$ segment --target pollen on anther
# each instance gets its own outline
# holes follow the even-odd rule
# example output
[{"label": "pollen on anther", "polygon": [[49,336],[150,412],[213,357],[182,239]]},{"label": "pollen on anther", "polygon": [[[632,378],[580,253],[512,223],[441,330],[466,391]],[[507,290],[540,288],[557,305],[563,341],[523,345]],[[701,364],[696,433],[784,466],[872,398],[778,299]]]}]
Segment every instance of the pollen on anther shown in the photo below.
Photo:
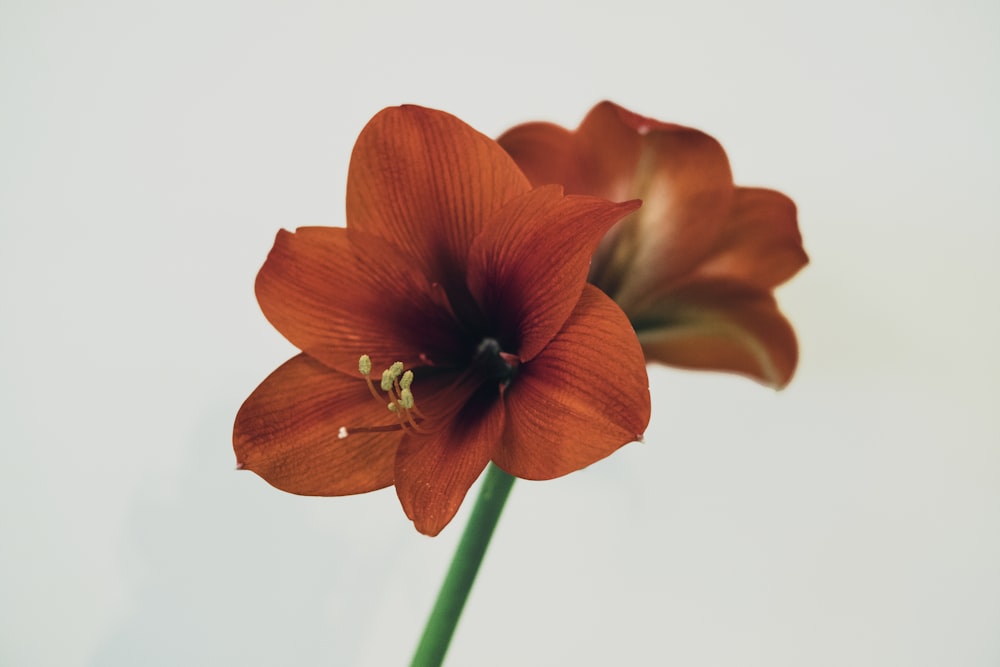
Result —
[{"label": "pollen on anther", "polygon": [[400,391],[400,398],[399,402],[402,407],[407,410],[414,408],[414,400],[412,392],[409,388],[402,388]]},{"label": "pollen on anther", "polygon": [[344,439],[349,436],[348,435],[348,431],[346,427],[342,426],[339,429],[338,434],[338,438],[340,439]]},{"label": "pollen on anther", "polygon": [[404,372],[401,378],[399,383],[402,390],[407,390],[411,387],[413,380],[414,376],[413,371],[409,370]]},{"label": "pollen on anther", "polygon": [[359,370],[362,375],[367,377],[370,373],[372,368],[372,363],[369,355],[362,355],[359,359]]},{"label": "pollen on anther", "polygon": [[382,372],[382,377],[380,386],[383,391],[388,391],[393,388],[393,383],[395,378],[393,377],[390,368]]}]

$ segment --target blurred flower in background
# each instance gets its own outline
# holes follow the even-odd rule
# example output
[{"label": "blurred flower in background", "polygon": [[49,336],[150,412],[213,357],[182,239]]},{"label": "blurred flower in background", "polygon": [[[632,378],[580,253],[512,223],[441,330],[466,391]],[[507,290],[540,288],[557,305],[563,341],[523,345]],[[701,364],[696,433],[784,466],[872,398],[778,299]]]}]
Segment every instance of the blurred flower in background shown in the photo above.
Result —
[{"label": "blurred flower in background", "polygon": [[794,276],[808,261],[797,225],[795,204],[777,191],[735,186],[725,152],[718,141],[698,130],[645,118],[607,101],[594,107],[575,132],[544,121],[522,124],[506,132],[498,140],[535,185],[562,184],[568,194],[587,194],[617,201],[641,198],[643,206],[613,227],[600,243],[590,268],[589,281],[614,299],[627,314],[638,335],[647,359],[681,367],[737,372],[779,389],[789,382],[797,365],[798,349],[794,331],[777,306],[772,289]]}]

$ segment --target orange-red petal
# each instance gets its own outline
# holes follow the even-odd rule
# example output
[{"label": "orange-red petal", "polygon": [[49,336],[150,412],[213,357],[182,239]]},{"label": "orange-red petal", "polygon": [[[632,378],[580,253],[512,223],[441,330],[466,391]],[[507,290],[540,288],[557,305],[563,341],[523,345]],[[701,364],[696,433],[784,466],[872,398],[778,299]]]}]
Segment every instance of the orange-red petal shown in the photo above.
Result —
[{"label": "orange-red petal", "polygon": [[595,252],[590,278],[626,310],[652,285],[670,281],[688,272],[706,256],[718,239],[734,195],[732,177],[725,151],[715,139],[697,130],[640,116],[608,101],[594,107],[568,141],[563,131],[549,124],[535,123],[522,125],[504,134],[499,141],[529,174],[533,183],[562,183],[569,194],[587,194],[617,201],[639,198],[644,202],[641,209],[612,228]]},{"label": "orange-red petal", "polygon": [[516,476],[529,479],[550,479],[578,470],[607,456],[628,442],[640,439],[650,417],[650,398],[643,354],[624,314],[608,297],[588,284],[579,302],[562,330],[536,358],[520,367],[518,375],[505,393],[508,421],[502,445],[494,460],[503,469]]},{"label": "orange-red petal", "polygon": [[789,279],[808,263],[808,258],[803,248],[801,235],[798,228],[795,204],[790,198],[773,190],[739,187],[736,191],[731,211],[716,245],[694,272],[700,278],[710,277],[738,281],[762,289],[773,288]]},{"label": "orange-red petal", "polygon": [[772,295],[767,291],[732,282],[708,280],[689,284],[652,302],[642,311],[633,315],[632,319],[648,360],[688,368],[737,372],[776,388],[786,386],[793,374],[798,360],[798,347],[793,328],[780,312]]},{"label": "orange-red petal", "polygon": [[354,148],[349,169],[347,188],[347,227],[383,237],[399,247],[410,259],[409,269],[421,271],[433,282],[448,284],[461,281],[469,248],[485,222],[509,199],[528,190],[530,184],[513,161],[497,143],[448,113],[410,105],[385,109],[376,115],[363,130]]},{"label": "orange-red petal", "polygon": [[491,314],[508,338],[518,337],[512,344],[523,362],[532,359],[560,329],[573,310],[586,282],[588,267],[595,247],[607,230],[621,218],[639,206],[638,200],[617,204],[593,197],[563,196],[561,186],[550,185],[538,188],[513,200],[503,207],[476,239],[470,252],[468,286],[484,312]]},{"label": "orange-red petal", "polygon": [[344,228],[299,228],[295,233],[281,230],[256,282],[256,295],[266,318],[294,345],[332,367],[360,378],[357,369],[359,356],[367,353],[376,365],[376,373],[396,361],[402,361],[409,367],[421,364],[421,355],[433,360],[455,354],[459,345],[452,317],[421,273],[408,266],[405,256],[382,239],[361,233],[348,234]]},{"label": "orange-red petal", "polygon": [[[733,183],[727,157],[720,144],[710,136],[694,129],[643,119],[611,103],[604,103],[592,110],[578,131],[579,141],[586,146],[586,164],[607,172],[589,193],[610,198],[641,198],[644,204],[637,213],[612,230],[595,254],[594,283],[609,291],[598,276],[607,272],[612,288],[611,295],[628,313],[630,305],[652,286],[672,280],[694,268],[716,243],[731,205]],[[627,134],[631,137],[628,150],[621,150],[616,144]],[[628,243],[627,253],[621,252],[621,243]]]},{"label": "orange-red petal", "polygon": [[579,189],[581,193],[592,194],[618,200],[634,198],[643,177],[641,170],[645,168],[649,157],[647,146],[650,130],[674,131],[687,129],[676,126],[664,124],[644,118],[606,100],[592,108],[576,131],[576,150],[580,173]]},{"label": "orange-red petal", "polygon": [[454,418],[443,423],[438,431],[426,436],[410,434],[405,437],[399,447],[396,464],[396,490],[403,508],[419,532],[432,536],[437,535],[453,518],[469,489],[485,468],[498,446],[504,427],[504,406],[495,386],[484,386],[468,400]]},{"label": "orange-red petal", "polygon": [[[393,484],[395,454],[401,437],[401,431],[367,433],[350,431],[355,426],[373,426],[394,424],[395,420],[384,405],[375,401],[362,380],[330,369],[306,355],[300,353],[278,368],[245,401],[236,418],[233,439],[238,466],[255,472],[275,487],[295,494],[333,496],[370,492]],[[339,438],[341,426],[347,428],[347,437]]]},{"label": "orange-red petal", "polygon": [[566,192],[584,194],[584,189],[581,184],[580,163],[576,151],[576,138],[573,132],[555,124],[544,122],[531,122],[514,127],[500,136],[497,141],[514,160],[534,187],[550,184],[563,185]]}]

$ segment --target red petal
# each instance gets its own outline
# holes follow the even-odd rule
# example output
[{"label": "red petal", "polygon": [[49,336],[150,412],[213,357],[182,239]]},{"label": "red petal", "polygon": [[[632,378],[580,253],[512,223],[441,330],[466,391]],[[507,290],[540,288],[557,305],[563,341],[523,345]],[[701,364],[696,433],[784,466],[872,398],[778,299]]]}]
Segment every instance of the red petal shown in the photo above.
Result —
[{"label": "red petal", "polygon": [[[351,427],[394,424],[395,419],[384,406],[373,399],[363,380],[331,370],[306,355],[298,355],[274,371],[246,400],[236,418],[233,440],[239,468],[253,470],[275,487],[295,494],[332,496],[367,492],[392,485],[395,455],[402,432],[350,433]],[[341,426],[349,430],[346,438],[338,438]]]},{"label": "red petal", "polygon": [[742,282],[758,288],[769,289],[786,281],[808,263],[808,258],[802,247],[802,240],[797,224],[795,204],[786,196],[776,191],[753,188],[737,188],[732,210],[717,244],[710,255],[696,270],[697,276],[725,279]]},{"label": "red petal", "polygon": [[590,194],[612,198],[642,198],[643,206],[635,215],[611,231],[594,256],[594,282],[611,295],[629,313],[631,304],[652,286],[684,274],[701,261],[716,243],[732,201],[733,188],[732,177],[724,150],[712,137],[696,130],[644,119],[610,103],[604,103],[595,107],[578,130],[581,158],[595,176],[590,185]]},{"label": "red petal", "polygon": [[[664,129],[677,128],[637,116],[610,102],[602,102],[592,109],[576,131],[572,132],[550,123],[527,123],[516,127],[503,134],[498,141],[515,160],[534,186],[549,184],[562,184],[568,194],[586,194],[619,201],[635,198],[634,176],[643,148],[643,137],[651,124]],[[646,125],[636,120],[646,120]]]},{"label": "red petal", "polygon": [[516,476],[529,479],[551,479],[585,467],[607,456],[628,442],[640,439],[650,417],[650,399],[643,355],[626,316],[609,298],[593,286],[588,285],[565,327],[535,359],[523,365],[506,392],[508,423],[501,450],[494,459],[501,468]]},{"label": "red petal", "polygon": [[591,194],[617,200],[629,199],[637,196],[644,176],[639,170],[640,165],[644,168],[648,167],[648,156],[644,157],[646,152],[647,132],[633,121],[637,116],[610,102],[603,102],[592,108],[576,131],[576,149],[581,178],[579,184],[580,194]]},{"label": "red petal", "polygon": [[580,165],[576,155],[575,134],[555,124],[542,122],[533,122],[520,125],[509,130],[499,137],[497,141],[514,160],[534,187],[551,183],[562,185],[567,192],[579,194],[583,193],[579,171]]},{"label": "red petal", "polygon": [[793,329],[778,309],[774,298],[768,291],[755,289],[742,284],[723,281],[703,281],[687,285],[655,302],[632,318],[648,360],[688,368],[727,371],[743,374],[776,388],[781,388],[790,381],[797,363],[798,349]]},{"label": "red petal", "polygon": [[448,284],[462,278],[469,247],[487,219],[509,199],[530,189],[527,179],[498,144],[447,113],[409,105],[383,110],[372,119],[359,136],[352,155],[347,184],[347,219],[349,228],[368,232],[389,240],[411,257],[410,269],[421,271],[432,281]]},{"label": "red petal", "polygon": [[457,329],[447,309],[436,300],[432,288],[419,272],[409,268],[405,257],[380,238],[336,228],[301,228],[294,233],[279,231],[273,248],[257,277],[256,292],[261,307],[270,322],[296,346],[334,368],[360,378],[357,371],[358,357],[369,354],[379,371],[395,361],[403,361],[408,367],[421,364],[421,354],[433,360],[454,355],[458,348]]},{"label": "red petal", "polygon": [[564,197],[560,186],[543,186],[513,200],[503,207],[476,239],[470,252],[468,287],[485,312],[493,315],[513,343],[522,362],[532,359],[560,329],[572,311],[586,282],[588,267],[595,247],[604,234],[618,219],[639,207],[637,201],[616,204],[592,197]]},{"label": "red petal", "polygon": [[419,532],[432,536],[437,535],[453,518],[468,490],[485,468],[497,447],[504,427],[504,407],[495,387],[486,386],[470,399],[453,419],[442,425],[442,429],[428,436],[407,435],[399,446],[396,467],[396,490],[404,510]]},{"label": "red petal", "polygon": [[614,227],[600,244],[594,256],[589,280],[611,295],[627,312],[651,285],[673,280],[689,271],[706,256],[717,241],[732,200],[733,182],[725,152],[716,140],[700,131],[639,116],[610,102],[603,102],[592,109],[569,141],[550,125],[534,124],[519,126],[500,138],[504,146],[510,148],[519,164],[530,174],[533,183],[562,183],[568,194],[587,194],[617,201],[639,198],[644,201],[640,210]]}]

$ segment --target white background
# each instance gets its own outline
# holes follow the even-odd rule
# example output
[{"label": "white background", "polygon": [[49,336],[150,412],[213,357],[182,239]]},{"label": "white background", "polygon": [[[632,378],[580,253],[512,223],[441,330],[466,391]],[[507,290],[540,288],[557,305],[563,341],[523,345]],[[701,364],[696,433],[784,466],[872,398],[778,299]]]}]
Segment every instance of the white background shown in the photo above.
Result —
[{"label": "white background", "polygon": [[633,2],[380,3],[199,1],[67,3],[7,0],[0,10],[0,665],[390,665],[407,663],[470,506],[437,539],[420,537],[406,520],[392,490],[351,498],[303,499],[276,491],[253,474],[235,472],[230,440],[235,411],[256,384],[295,350],[266,323],[253,298],[253,279],[280,227],[342,224],[348,154],[364,122],[382,107],[409,101],[448,110],[492,136],[524,120],[548,119],[574,128],[592,104],[606,97],[646,115],[700,127],[724,143],[739,183],[779,188],[796,199],[811,266],[778,293],[802,340],[801,370],[787,391],[775,393],[738,377],[652,369],[653,417],[645,440],[586,470],[549,483],[517,483],[450,653],[450,665],[919,666],[1000,664],[1000,359],[998,185],[1000,181],[1000,10],[993,0],[947,2]]}]

